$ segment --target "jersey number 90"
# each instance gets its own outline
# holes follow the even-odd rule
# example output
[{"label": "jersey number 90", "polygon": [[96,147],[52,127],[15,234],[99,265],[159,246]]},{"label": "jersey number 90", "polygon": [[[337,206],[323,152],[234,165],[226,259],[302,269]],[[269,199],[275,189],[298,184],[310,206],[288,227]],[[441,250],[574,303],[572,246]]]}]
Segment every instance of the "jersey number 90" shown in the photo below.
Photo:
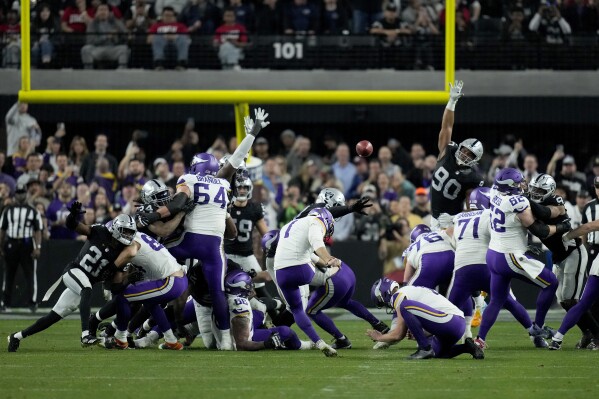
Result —
[{"label": "jersey number 90", "polygon": [[452,200],[456,199],[461,190],[462,186],[457,180],[453,178],[449,179],[450,173],[442,166],[435,171],[432,181],[432,186],[434,190],[441,192],[446,199]]}]

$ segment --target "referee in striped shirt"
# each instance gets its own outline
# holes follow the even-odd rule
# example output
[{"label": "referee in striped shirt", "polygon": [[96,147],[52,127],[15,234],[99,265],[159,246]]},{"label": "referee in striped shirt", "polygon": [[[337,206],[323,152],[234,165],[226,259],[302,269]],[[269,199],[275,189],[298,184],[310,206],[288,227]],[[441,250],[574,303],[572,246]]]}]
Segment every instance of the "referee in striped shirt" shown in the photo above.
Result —
[{"label": "referee in striped shirt", "polygon": [[15,199],[13,203],[5,207],[0,217],[0,254],[5,260],[5,269],[2,289],[3,293],[0,305],[0,311],[10,311],[14,281],[18,267],[21,266],[29,286],[29,306],[31,311],[35,312],[37,308],[37,260],[40,254],[43,225],[40,213],[33,207],[26,203],[27,193],[26,188],[20,185],[15,192]]},{"label": "referee in striped shirt", "polygon": [[[595,199],[587,203],[584,207],[582,211],[582,224],[585,224],[589,222],[595,221],[599,219],[599,201],[596,197]],[[589,253],[589,268],[593,261],[599,254],[599,232],[591,232],[586,237]],[[596,176],[594,180],[594,187],[596,195],[599,199],[599,176]]]}]

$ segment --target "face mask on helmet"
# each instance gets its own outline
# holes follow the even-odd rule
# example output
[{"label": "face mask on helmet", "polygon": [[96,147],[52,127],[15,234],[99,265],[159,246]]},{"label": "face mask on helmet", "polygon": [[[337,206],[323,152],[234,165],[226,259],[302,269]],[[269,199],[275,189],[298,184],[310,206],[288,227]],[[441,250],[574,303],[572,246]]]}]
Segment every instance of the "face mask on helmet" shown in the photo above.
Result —
[{"label": "face mask on helmet", "polygon": [[399,289],[399,284],[395,281],[387,278],[383,278],[376,281],[373,285],[371,289],[371,298],[375,306],[379,309],[385,307],[387,314],[391,314],[393,311],[393,307],[391,303],[391,298],[396,289]]},{"label": "face mask on helmet", "polygon": [[528,186],[528,194],[531,200],[538,203],[543,201],[553,194],[556,188],[556,183],[552,176],[545,174],[541,174],[533,179]]},{"label": "face mask on helmet", "polygon": [[131,245],[133,241],[137,231],[136,223],[131,216],[122,214],[116,217],[112,222],[110,229],[112,235],[116,240],[125,245]]},{"label": "face mask on helmet", "polygon": [[250,179],[246,179],[241,181],[236,180],[235,185],[236,188],[235,193],[235,199],[239,201],[247,201],[252,198],[253,185]]},{"label": "face mask on helmet", "polygon": [[466,166],[471,167],[477,164],[481,157],[483,153],[483,149],[482,145],[479,140],[473,139],[468,139],[460,143],[457,150],[455,154],[457,164],[461,166]]},{"label": "face mask on helmet", "polygon": [[157,180],[153,179],[145,183],[142,189],[141,194],[141,198],[142,202],[146,205],[151,204],[159,207],[168,204],[171,199],[170,192],[167,186],[163,183]]}]

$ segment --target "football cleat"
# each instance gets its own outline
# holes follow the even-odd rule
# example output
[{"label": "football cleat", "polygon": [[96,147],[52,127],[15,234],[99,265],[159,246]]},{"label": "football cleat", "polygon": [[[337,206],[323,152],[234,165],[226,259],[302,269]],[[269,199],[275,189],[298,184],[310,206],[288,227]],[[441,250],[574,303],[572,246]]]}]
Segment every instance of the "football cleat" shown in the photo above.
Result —
[{"label": "football cleat", "polygon": [[159,349],[164,350],[175,350],[179,351],[184,349],[184,345],[177,341],[178,342],[172,343],[165,342],[159,345]]},{"label": "football cleat", "polygon": [[81,338],[81,345],[83,348],[98,345],[101,341],[101,339],[93,335],[89,334]]},{"label": "football cleat", "polygon": [[7,337],[8,345],[8,352],[17,352],[18,349],[20,344],[20,340],[14,337],[14,334],[15,333],[11,334]]},{"label": "football cleat", "polygon": [[145,336],[134,341],[136,349],[137,348],[145,348],[156,345],[158,343],[159,337],[157,334],[149,334]]},{"label": "football cleat", "polygon": [[120,341],[113,336],[105,339],[104,346],[107,349],[113,349],[122,350],[129,349],[128,342],[126,341]]},{"label": "football cleat", "polygon": [[599,350],[599,339],[593,338],[591,342],[586,348],[586,349],[593,350]]},{"label": "football cleat", "polygon": [[475,360],[484,359],[484,351],[476,344],[472,338],[466,338],[465,340],[465,344],[468,349],[468,353],[470,353]]},{"label": "football cleat", "polygon": [[319,350],[327,357],[337,357],[337,351],[322,340],[319,340],[316,344]]},{"label": "football cleat", "polygon": [[427,350],[423,349],[419,349],[414,353],[406,358],[408,360],[421,360],[433,358],[435,357],[435,353],[432,347]]},{"label": "football cleat", "polygon": [[106,337],[110,337],[115,335],[116,329],[112,326],[112,322],[103,322],[99,324],[98,328],[101,332],[100,336]]},{"label": "football cleat", "polygon": [[479,327],[481,323],[482,319],[482,314],[480,310],[481,309],[476,309],[471,322],[471,327]]},{"label": "football cleat", "polygon": [[473,340],[474,344],[479,347],[479,348],[483,350],[488,349],[488,346],[484,340],[477,336],[477,338]]},{"label": "football cleat", "polygon": [[387,349],[392,345],[386,342],[376,342],[373,347],[373,349],[378,350],[383,350]]},{"label": "football cleat", "polygon": [[352,344],[350,340],[345,336],[341,337],[343,338],[334,339],[332,344],[331,347],[336,350],[341,349],[350,349],[352,348]]},{"label": "football cleat", "polygon": [[587,349],[590,344],[591,344],[593,340],[593,336],[591,332],[588,330],[583,333],[583,334],[581,338],[577,343],[575,346],[576,349]]},{"label": "football cleat", "polygon": [[547,348],[548,346],[547,342],[543,336],[541,335],[530,335],[530,338],[536,348]]},{"label": "football cleat", "polygon": [[542,329],[542,334],[543,338],[548,339],[550,339],[555,335],[556,331],[550,327],[549,327],[545,325]]},{"label": "football cleat", "polygon": [[372,324],[373,329],[381,333],[382,334],[386,334],[390,329],[383,321],[379,321],[379,322],[373,325]]},{"label": "football cleat", "polygon": [[[562,341],[560,341],[552,340],[548,347],[549,350],[560,350],[562,345]],[[547,346],[546,342],[544,341],[546,345]]]}]

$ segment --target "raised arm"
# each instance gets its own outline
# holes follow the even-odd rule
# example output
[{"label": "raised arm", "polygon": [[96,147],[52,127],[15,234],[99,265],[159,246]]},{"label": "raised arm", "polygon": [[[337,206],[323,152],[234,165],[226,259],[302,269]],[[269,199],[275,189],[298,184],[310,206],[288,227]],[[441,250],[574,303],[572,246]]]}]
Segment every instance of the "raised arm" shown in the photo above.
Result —
[{"label": "raised arm", "polygon": [[79,201],[74,201],[68,209],[70,212],[66,219],[66,227],[77,232],[79,234],[87,236],[91,233],[91,226],[79,222],[79,219],[82,214],[85,213],[82,209],[82,205]]},{"label": "raised arm", "polygon": [[595,231],[599,231],[599,220],[595,220],[582,225],[579,227],[567,233],[564,237],[565,239],[570,240],[587,234]]},{"label": "raised arm", "polygon": [[463,81],[455,81],[455,85],[449,84],[450,87],[449,100],[444,111],[441,128],[438,141],[439,154],[438,159],[442,158],[445,154],[446,148],[452,139],[452,133],[454,122],[454,117],[455,107],[458,101],[463,95],[462,91]]}]

